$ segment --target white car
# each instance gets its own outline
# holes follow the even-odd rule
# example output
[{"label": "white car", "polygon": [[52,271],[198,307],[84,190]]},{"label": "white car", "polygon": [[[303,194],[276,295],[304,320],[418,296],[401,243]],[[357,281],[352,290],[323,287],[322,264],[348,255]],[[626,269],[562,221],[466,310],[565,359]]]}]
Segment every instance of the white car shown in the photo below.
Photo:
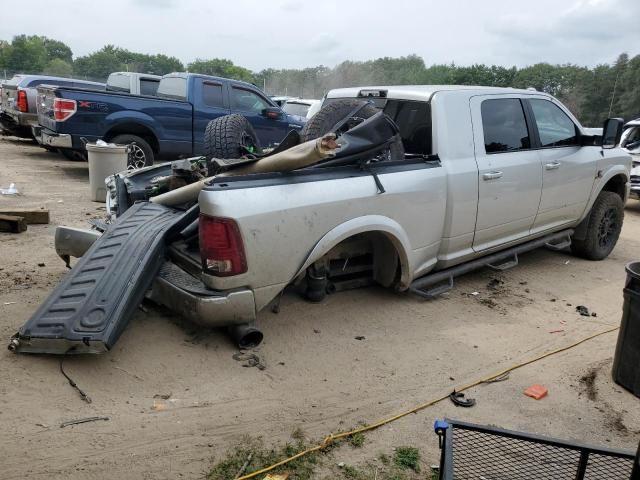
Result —
[{"label": "white car", "polygon": [[632,168],[630,176],[631,187],[630,188],[630,197],[640,201],[640,119],[636,119],[625,124],[619,145],[632,156]]},{"label": "white car", "polygon": [[282,106],[283,110],[288,114],[308,119],[320,110],[322,104],[322,100],[308,99],[290,99]]}]

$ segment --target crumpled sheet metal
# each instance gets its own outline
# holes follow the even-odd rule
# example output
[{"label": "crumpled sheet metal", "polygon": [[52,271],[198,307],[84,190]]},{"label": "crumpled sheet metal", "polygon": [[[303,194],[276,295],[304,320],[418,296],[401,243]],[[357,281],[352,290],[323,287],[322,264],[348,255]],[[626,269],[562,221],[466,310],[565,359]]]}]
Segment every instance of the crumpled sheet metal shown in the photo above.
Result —
[{"label": "crumpled sheet metal", "polygon": [[[334,133],[329,133],[320,138],[302,143],[284,151],[258,160],[249,164],[244,164],[217,175],[219,177],[274,172],[287,172],[309,166],[327,158],[335,156],[336,152],[339,147]],[[157,196],[150,199],[151,202],[167,206],[176,206],[195,201],[204,186],[215,177],[209,177],[202,180]]]}]

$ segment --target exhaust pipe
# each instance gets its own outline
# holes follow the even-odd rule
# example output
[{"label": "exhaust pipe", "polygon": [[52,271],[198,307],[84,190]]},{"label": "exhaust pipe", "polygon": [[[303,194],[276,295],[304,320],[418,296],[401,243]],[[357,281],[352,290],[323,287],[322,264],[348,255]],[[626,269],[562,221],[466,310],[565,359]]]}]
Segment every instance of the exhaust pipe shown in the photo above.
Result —
[{"label": "exhaust pipe", "polygon": [[240,349],[253,348],[259,345],[262,341],[264,336],[261,330],[250,324],[240,324],[229,327],[229,333],[233,341],[237,344]]}]

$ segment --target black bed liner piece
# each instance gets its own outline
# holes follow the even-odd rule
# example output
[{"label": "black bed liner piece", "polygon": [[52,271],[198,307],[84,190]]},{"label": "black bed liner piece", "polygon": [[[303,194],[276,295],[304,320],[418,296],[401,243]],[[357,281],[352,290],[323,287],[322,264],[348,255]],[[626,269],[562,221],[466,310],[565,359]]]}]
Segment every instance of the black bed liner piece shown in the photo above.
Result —
[{"label": "black bed liner piece", "polygon": [[142,201],[132,206],[99,238],[12,339],[9,348],[15,352],[59,354],[76,353],[99,353],[107,351],[114,345],[149,288],[164,259],[166,242],[197,217],[197,206],[186,212]]}]

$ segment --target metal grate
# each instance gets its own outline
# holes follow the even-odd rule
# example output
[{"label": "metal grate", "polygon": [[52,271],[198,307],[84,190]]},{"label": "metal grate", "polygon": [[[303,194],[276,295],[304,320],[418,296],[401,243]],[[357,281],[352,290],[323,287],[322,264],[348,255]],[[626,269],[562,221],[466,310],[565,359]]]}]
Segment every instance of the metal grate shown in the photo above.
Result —
[{"label": "metal grate", "polygon": [[437,422],[436,430],[444,439],[440,473],[440,480],[582,480],[630,480],[634,461],[634,453],[625,451],[591,447],[523,433],[447,420],[445,429],[442,422]]}]

